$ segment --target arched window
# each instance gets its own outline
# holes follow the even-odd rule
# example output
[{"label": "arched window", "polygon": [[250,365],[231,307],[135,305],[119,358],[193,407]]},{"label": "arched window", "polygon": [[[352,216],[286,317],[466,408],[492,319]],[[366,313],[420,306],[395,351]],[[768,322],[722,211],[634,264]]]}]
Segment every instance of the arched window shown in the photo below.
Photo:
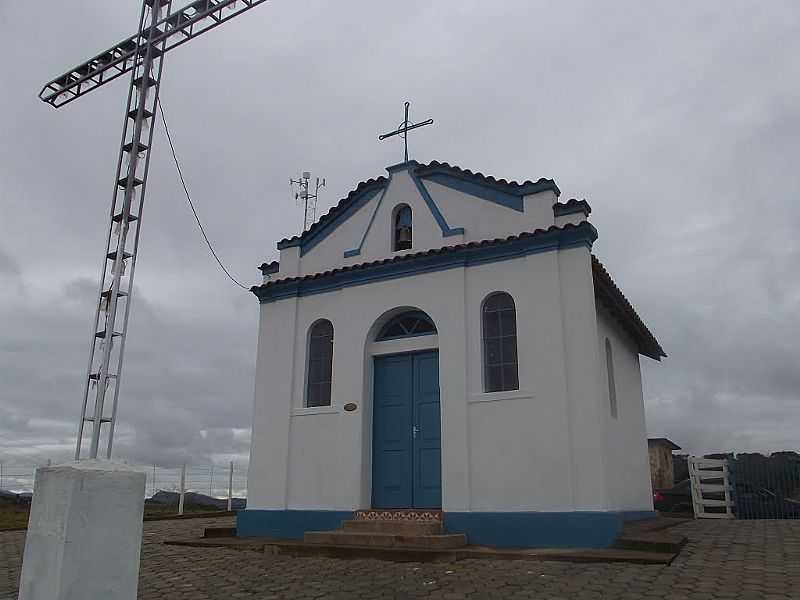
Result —
[{"label": "arched window", "polygon": [[308,352],[308,365],[306,403],[306,407],[331,406],[331,390],[334,328],[329,320],[323,319],[315,323],[310,330]]},{"label": "arched window", "polygon": [[486,392],[506,391],[519,389],[517,349],[516,326],[516,314],[514,301],[508,293],[499,292],[488,296],[484,302],[482,310],[484,362],[484,388]]},{"label": "arched window", "polygon": [[618,414],[617,405],[617,400],[615,382],[612,347],[609,339],[605,338],[605,344],[606,362],[609,393],[610,410],[612,417],[617,418]]},{"label": "arched window", "polygon": [[384,325],[377,337],[375,341],[381,341],[402,338],[436,334],[437,330],[433,322],[428,315],[421,311],[409,311],[396,316]]},{"label": "arched window", "polygon": [[393,250],[396,251],[410,249],[412,246],[412,213],[411,208],[407,205],[401,205],[395,209],[393,224]]}]

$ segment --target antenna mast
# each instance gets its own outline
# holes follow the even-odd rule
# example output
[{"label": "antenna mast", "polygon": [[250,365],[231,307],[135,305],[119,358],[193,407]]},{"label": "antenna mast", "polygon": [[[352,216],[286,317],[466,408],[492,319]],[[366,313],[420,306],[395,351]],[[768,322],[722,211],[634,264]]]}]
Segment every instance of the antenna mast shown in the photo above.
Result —
[{"label": "antenna mast", "polygon": [[313,193],[310,190],[310,186],[311,172],[304,171],[301,177],[295,180],[290,178],[290,187],[294,190],[296,185],[297,187],[294,196],[296,202],[302,203],[304,208],[303,231],[309,229],[316,219],[316,212],[319,190],[326,185],[325,177],[321,181],[317,176]]}]

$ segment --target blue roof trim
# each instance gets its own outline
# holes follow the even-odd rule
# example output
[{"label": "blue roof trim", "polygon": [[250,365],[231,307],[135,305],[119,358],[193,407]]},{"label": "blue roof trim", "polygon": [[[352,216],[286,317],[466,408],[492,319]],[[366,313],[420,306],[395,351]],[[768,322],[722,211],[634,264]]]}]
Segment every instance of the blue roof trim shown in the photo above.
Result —
[{"label": "blue roof trim", "polygon": [[418,167],[419,163],[415,160],[411,160],[404,162],[400,163],[386,167],[387,172],[391,174],[396,172],[405,171],[410,169],[414,167]]},{"label": "blue roof trim", "polygon": [[392,177],[391,173],[390,171],[389,181],[383,189],[374,210],[369,220],[366,228],[357,247],[353,249],[347,250],[344,253],[344,258],[348,258],[360,255],[362,249],[367,236],[370,230],[387,191]]},{"label": "blue roof trim", "polygon": [[[420,177],[433,179],[432,175],[443,174],[454,178],[446,180],[456,186],[455,179],[478,187],[467,186],[480,197],[488,195],[490,199],[511,204],[509,196],[514,197],[550,190],[559,196],[560,191],[553,180],[540,178],[537,182],[527,181],[520,183],[503,179],[498,180],[490,176],[435,161],[426,165],[410,160],[386,168],[389,174],[402,171],[409,171],[412,177]],[[382,176],[361,183],[317,222],[302,234],[278,241],[277,248],[280,250],[296,246],[301,248],[301,256],[322,240],[345,219],[373,197],[370,193],[386,187],[389,180]],[[420,192],[434,215],[445,237],[463,234],[463,228],[450,228],[425,187],[419,182],[415,180]],[[346,250],[346,256],[355,256],[359,254],[356,249]],[[494,190],[498,194],[489,194],[479,191],[480,188]]]},{"label": "blue roof trim", "polygon": [[443,236],[448,237],[456,235],[462,235],[464,231],[463,227],[455,228],[450,228],[441,212],[421,180],[415,173],[409,171],[409,173],[417,188],[434,217],[441,230]]},{"label": "blue roof trim", "polygon": [[419,163],[414,160],[405,162],[390,166],[386,169],[389,173],[389,180],[382,192],[360,241],[357,247],[344,251],[344,258],[349,258],[360,255],[362,249],[367,236],[373,224],[384,197],[390,185],[394,174],[400,172],[408,171],[423,199],[430,210],[441,230],[444,237],[456,235],[461,235],[465,232],[463,228],[450,228],[435,202],[419,179],[411,170],[418,167]]},{"label": "blue roof trim", "polygon": [[423,175],[422,178],[455,190],[520,212],[524,212],[523,194],[513,194],[465,180],[446,173],[432,173],[427,175]]},{"label": "blue roof trim", "polygon": [[590,248],[597,237],[597,231],[590,223],[584,222],[578,225],[570,225],[518,236],[507,239],[471,243],[400,256],[393,259],[342,268],[317,275],[280,280],[251,288],[261,303],[269,303],[286,298],[311,295],[374,282],[461,267],[501,261],[537,253],[579,246]]},{"label": "blue roof trim", "polygon": [[278,243],[276,247],[280,250],[290,247],[297,246],[301,246],[301,256],[305,254],[330,234],[335,229],[338,224],[351,216],[386,188],[387,183],[385,183],[377,188],[370,188],[357,195],[347,207],[340,211],[332,218],[305,238],[294,238],[290,240],[285,240]]},{"label": "blue roof trim", "polygon": [[434,161],[426,165],[420,165],[415,171],[420,177],[427,178],[433,174],[446,174],[463,181],[474,183],[483,188],[492,189],[515,196],[524,196],[551,190],[558,197],[562,193],[553,179],[540,178],[537,182],[527,181],[521,183],[499,179],[447,164]]}]

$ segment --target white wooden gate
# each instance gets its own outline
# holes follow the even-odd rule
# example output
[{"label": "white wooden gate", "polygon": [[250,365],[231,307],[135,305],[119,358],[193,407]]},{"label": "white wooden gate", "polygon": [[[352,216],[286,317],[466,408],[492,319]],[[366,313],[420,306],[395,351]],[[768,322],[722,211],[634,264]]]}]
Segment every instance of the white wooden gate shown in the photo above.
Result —
[{"label": "white wooden gate", "polygon": [[[697,457],[689,457],[688,463],[693,506],[695,518],[734,518],[728,461],[724,459],[708,459]],[[708,508],[714,508],[710,513]]]}]

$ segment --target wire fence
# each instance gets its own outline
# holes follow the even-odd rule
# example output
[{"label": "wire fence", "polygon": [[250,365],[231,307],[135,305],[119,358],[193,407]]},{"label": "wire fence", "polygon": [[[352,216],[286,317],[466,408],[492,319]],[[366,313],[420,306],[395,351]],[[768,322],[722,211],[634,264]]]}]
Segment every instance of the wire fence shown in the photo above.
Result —
[{"label": "wire fence", "polygon": [[[187,465],[183,467],[167,468],[155,465],[128,464],[133,468],[142,471],[146,476],[145,492],[147,497],[153,497],[159,492],[192,492],[220,499],[226,499],[230,496],[243,499],[247,497],[247,465],[230,464]],[[0,460],[0,489],[17,494],[32,493],[34,488],[35,473],[37,468],[51,464],[50,461],[39,464],[29,463],[20,463]]]},{"label": "wire fence", "polygon": [[[724,453],[708,454],[702,457],[673,456],[676,490],[690,474],[689,463],[694,460],[705,464],[704,482],[692,481],[692,489],[696,516],[718,517],[725,513],[738,519],[800,519],[800,453],[793,451],[783,451],[770,454],[750,453]],[[698,500],[712,508],[701,511],[704,515],[697,515]]]},{"label": "wire fence", "polygon": [[732,498],[734,503],[734,511],[738,519],[800,519],[800,455],[793,452],[781,452],[766,456],[759,454],[739,454],[728,458],[731,477]]}]

